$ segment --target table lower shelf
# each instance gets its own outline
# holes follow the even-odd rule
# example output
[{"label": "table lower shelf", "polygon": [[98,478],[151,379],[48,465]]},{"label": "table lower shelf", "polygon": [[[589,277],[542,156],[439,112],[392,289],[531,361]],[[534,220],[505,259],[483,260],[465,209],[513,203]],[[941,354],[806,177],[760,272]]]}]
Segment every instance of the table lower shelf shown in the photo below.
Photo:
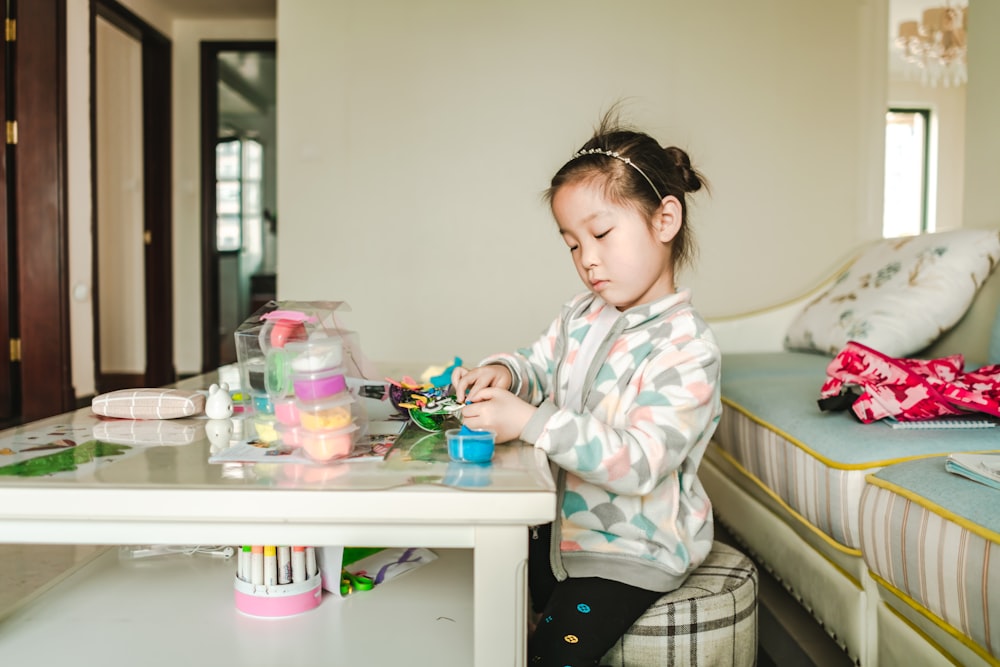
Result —
[{"label": "table lower shelf", "polygon": [[233,590],[234,561],[197,555],[120,562],[115,548],[89,562],[58,585],[0,620],[0,653],[5,664],[73,664],[81,667],[131,665],[175,667],[179,664],[234,664],[243,667],[322,664],[327,666],[394,665],[469,667],[473,662],[472,550],[435,549],[438,559],[370,591],[340,599],[325,592],[319,608],[291,618],[263,619],[246,616],[235,609]]}]

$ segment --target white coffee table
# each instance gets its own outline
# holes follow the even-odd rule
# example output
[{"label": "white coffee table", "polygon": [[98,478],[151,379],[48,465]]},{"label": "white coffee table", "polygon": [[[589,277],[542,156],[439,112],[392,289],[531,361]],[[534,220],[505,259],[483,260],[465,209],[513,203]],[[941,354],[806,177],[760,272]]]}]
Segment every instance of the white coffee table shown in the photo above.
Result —
[{"label": "white coffee table", "polygon": [[[523,665],[525,659],[527,526],[552,521],[555,511],[555,489],[545,456],[527,445],[500,445],[490,471],[469,478],[447,461],[395,460],[345,463],[320,467],[280,464],[209,464],[210,443],[204,436],[204,420],[190,420],[198,435],[188,445],[135,445],[121,453],[77,464],[77,469],[43,476],[6,476],[0,458],[0,542],[52,544],[299,544],[472,549],[471,577],[459,551],[428,566],[428,591],[461,597],[461,590],[443,591],[443,586],[472,587],[472,656],[476,667]],[[0,433],[0,444],[68,440],[82,443],[90,439],[96,421],[88,408]],[[106,577],[120,583],[135,573],[114,570],[123,565],[106,555],[77,574],[74,586],[85,586],[87,577]],[[419,640],[400,639],[392,627],[384,629],[383,642],[398,642],[399,655],[410,658],[405,664],[422,664]],[[37,627],[15,617],[0,621],[0,655],[18,643],[12,629]],[[191,577],[192,601],[205,606],[203,579],[208,568],[226,568],[218,562],[204,562]],[[413,602],[389,595],[389,584],[362,604],[373,618],[378,618],[378,593],[389,606]],[[276,639],[253,654],[264,664],[290,651]],[[147,632],[163,641],[161,620],[151,616],[148,627],[128,627],[130,634]],[[58,586],[31,604],[59,610]],[[226,641],[253,641],[253,624],[233,629]],[[399,592],[419,585],[420,569],[400,579]],[[170,564],[170,589],[182,589],[187,578]],[[227,592],[221,603],[211,595],[221,614],[236,613]],[[218,575],[225,578],[219,590],[231,591],[232,571]],[[335,658],[347,655],[327,646],[319,654]],[[206,377],[188,381],[186,387],[205,383]],[[319,608],[285,624],[324,610],[327,600]],[[429,654],[449,651],[448,646],[436,646]],[[105,655],[101,664],[114,664],[113,656]],[[451,664],[463,664],[467,656],[455,658]],[[345,606],[333,619],[350,612]],[[449,562],[457,574],[450,578]],[[224,643],[216,649],[226,656]]]}]

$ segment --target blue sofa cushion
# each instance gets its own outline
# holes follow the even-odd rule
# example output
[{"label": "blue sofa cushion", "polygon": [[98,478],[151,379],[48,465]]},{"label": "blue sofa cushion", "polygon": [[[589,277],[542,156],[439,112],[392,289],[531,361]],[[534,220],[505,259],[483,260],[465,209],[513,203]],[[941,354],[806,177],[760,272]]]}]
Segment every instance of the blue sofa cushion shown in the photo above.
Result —
[{"label": "blue sofa cushion", "polygon": [[[946,515],[951,514],[954,521],[980,527],[996,534],[997,540],[1000,541],[1000,512],[996,511],[1000,503],[1000,493],[994,489],[945,470],[946,456],[931,458],[909,461],[884,468],[871,474],[871,482],[878,484],[880,479],[884,487],[895,487],[895,493],[914,499],[920,504],[934,509],[935,513]],[[998,447],[997,436],[993,433],[993,448]]]},{"label": "blue sofa cushion", "polygon": [[721,386],[724,411],[713,441],[712,455],[726,459],[754,484],[786,507],[805,524],[838,545],[839,550],[860,555],[859,505],[866,474],[886,465],[958,451],[981,451],[997,448],[998,429],[934,430],[896,430],[881,422],[862,424],[848,412],[822,412],[817,403],[830,358],[807,353],[723,355]]},{"label": "blue sofa cushion", "polygon": [[730,378],[723,358],[722,396],[728,407],[738,409],[757,423],[780,432],[795,445],[830,466],[841,468],[871,468],[913,458],[943,454],[955,451],[980,451],[997,447],[998,437],[996,429],[908,430],[891,429],[885,422],[862,424],[847,412],[821,412],[817,404],[820,389],[825,379],[825,366],[817,372],[795,373],[790,369],[783,375],[768,372],[750,373],[745,366],[737,371],[734,378]]}]

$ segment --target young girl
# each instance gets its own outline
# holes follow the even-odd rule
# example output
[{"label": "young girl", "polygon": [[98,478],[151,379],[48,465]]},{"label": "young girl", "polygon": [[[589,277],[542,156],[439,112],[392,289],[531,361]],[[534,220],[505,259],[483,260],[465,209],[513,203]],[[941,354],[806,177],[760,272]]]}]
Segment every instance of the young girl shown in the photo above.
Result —
[{"label": "young girl", "polygon": [[596,666],[607,651],[663,593],[678,588],[709,553],[714,539],[711,505],[696,473],[721,411],[719,392],[720,351],[710,330],[692,306],[690,291],[675,288],[675,272],[694,252],[686,217],[686,194],[701,189],[703,180],[681,148],[664,148],[646,134],[621,128],[612,112],[607,114],[596,133],[554,176],[546,197],[575,267],[588,291],[566,303],[552,325],[531,348],[489,357],[476,369],[456,368],[452,377],[458,401],[472,401],[463,409],[463,422],[471,428],[494,430],[499,443],[519,438],[546,452],[557,473],[558,511],[555,523],[532,528],[529,544],[529,586],[538,624],[529,642],[528,665]]}]

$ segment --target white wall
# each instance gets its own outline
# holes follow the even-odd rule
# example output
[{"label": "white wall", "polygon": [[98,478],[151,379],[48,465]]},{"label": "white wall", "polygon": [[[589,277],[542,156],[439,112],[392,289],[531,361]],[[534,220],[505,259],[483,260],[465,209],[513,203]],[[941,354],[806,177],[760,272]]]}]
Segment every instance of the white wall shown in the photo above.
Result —
[{"label": "white wall", "polygon": [[[201,367],[200,168],[200,40],[274,40],[276,33],[275,20],[178,20],[163,12],[153,0],[121,0],[123,5],[172,40],[173,66],[173,169],[174,349],[175,367],[181,375],[199,372]],[[77,396],[94,394],[93,323],[91,296],[90,169],[89,6],[88,0],[67,0],[67,66],[69,242],[70,246],[70,286],[74,297],[70,304],[73,380]]]},{"label": "white wall", "polygon": [[99,259],[100,345],[101,368],[108,373],[143,374],[146,367],[145,293],[141,286],[144,280],[144,203],[142,85],[142,43],[102,18],[96,20],[95,66],[100,74],[94,95],[101,112],[96,119],[97,155],[97,254]]},{"label": "white wall", "polygon": [[[181,374],[200,370],[198,43],[199,39],[279,39],[280,298],[349,300],[365,352],[377,361],[443,363],[456,353],[470,362],[489,352],[527,343],[546,324],[560,302],[580,288],[539,196],[555,168],[586,138],[603,108],[624,97],[629,117],[667,142],[686,147],[711,181],[714,195],[697,197],[691,219],[702,249],[700,261],[685,278],[706,315],[729,314],[782,300],[813,284],[859,243],[878,236],[881,216],[883,110],[888,99],[883,39],[889,31],[884,0],[683,3],[678,0],[583,3],[566,0],[504,2],[493,8],[457,0],[314,1],[278,0],[278,21],[175,21],[156,11],[155,0],[128,0],[124,3],[174,41],[174,157],[175,360]],[[1000,30],[1000,3],[972,0],[963,226],[997,225],[995,190],[1000,178],[1000,130],[994,120],[1000,97],[1000,79],[991,76],[1000,45],[988,37]],[[90,259],[78,256],[90,244],[86,0],[68,0],[71,286],[89,286]],[[92,349],[88,302],[72,302],[74,383],[82,396]]]},{"label": "white wall", "polygon": [[174,150],[173,154],[174,312],[175,366],[179,374],[201,372],[201,231],[200,94],[200,41],[274,40],[276,33],[275,20],[246,19],[242,20],[175,20],[172,24],[173,69],[173,114]]},{"label": "white wall", "polygon": [[1000,4],[994,0],[973,0],[969,9],[968,59],[970,84],[967,93],[967,141],[965,179],[965,226],[978,228],[995,227],[1000,223],[1000,206],[996,193],[1000,187],[1000,126],[997,119],[1000,106],[1000,78],[997,74],[997,66],[1000,60]]},{"label": "white wall", "polygon": [[69,259],[70,307],[72,378],[77,397],[95,394],[93,320],[93,304],[91,299],[92,241],[91,228],[89,74],[89,9],[87,0],[68,0],[67,6],[67,200]]},{"label": "white wall", "polygon": [[788,297],[820,279],[855,246],[880,234],[886,60],[887,6],[878,0],[825,2],[718,0],[706,3],[657,0],[604,3],[563,0],[472,3],[461,0],[340,1],[278,0],[279,198],[282,204],[278,254],[279,298],[347,300],[365,352],[377,362],[446,362],[455,354],[472,363],[484,354],[529,343],[549,321],[562,301],[582,289],[540,196],[551,176],[587,137],[604,108],[624,97],[628,118],[665,142],[685,147],[712,183],[713,196],[698,196],[690,218],[701,245],[701,261],[682,281],[694,287],[696,304],[708,315],[750,309]]}]

